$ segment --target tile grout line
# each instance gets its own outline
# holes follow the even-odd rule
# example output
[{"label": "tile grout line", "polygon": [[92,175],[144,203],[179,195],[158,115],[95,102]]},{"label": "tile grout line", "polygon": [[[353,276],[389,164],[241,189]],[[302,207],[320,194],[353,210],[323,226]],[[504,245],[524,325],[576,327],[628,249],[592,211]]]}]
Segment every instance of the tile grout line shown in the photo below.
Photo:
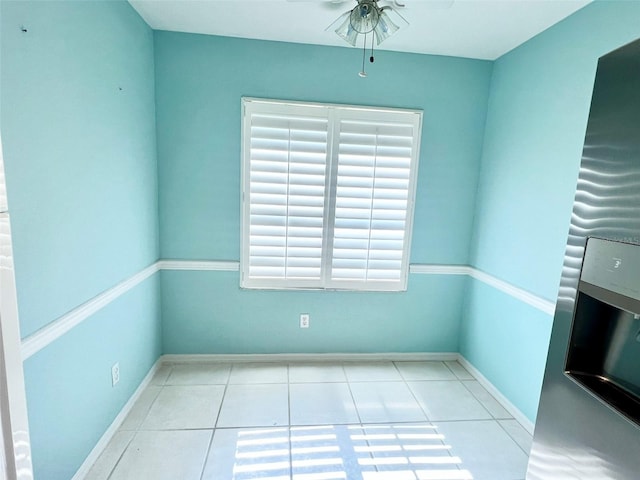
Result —
[{"label": "tile grout line", "polygon": [[461,379],[459,377],[447,363],[448,362],[443,361],[442,363],[445,367],[457,380],[461,381]]},{"label": "tile grout line", "polygon": [[[530,456],[530,452],[525,451],[525,450],[520,444],[508,430],[502,425],[500,421],[497,420],[497,422],[500,427],[517,446],[524,452],[528,459]],[[524,428],[520,426],[519,422],[516,421],[518,420],[512,419],[503,419],[506,420],[513,420],[528,434]]]},{"label": "tile grout line", "polygon": [[[137,435],[144,423],[148,417],[153,407],[161,393],[162,393],[167,385],[166,381],[167,382],[173,371],[173,366],[169,366],[170,370],[168,375],[162,382],[162,384],[156,386],[160,387],[160,389],[153,399],[145,413],[140,422],[136,427],[135,431],[135,435]],[[145,429],[141,431],[146,431]]]},{"label": "tile grout line", "polygon": [[[404,383],[408,390],[420,409],[423,413],[425,417],[427,422],[433,425],[432,421],[424,408],[422,404],[418,399],[415,393],[409,384],[409,381],[405,379],[403,375],[401,373],[401,379],[402,377]],[[396,368],[400,371],[397,367],[396,365]],[[395,362],[393,362],[394,364],[395,366]]]},{"label": "tile grout line", "polygon": [[[491,420],[496,421],[498,420],[493,414],[477,396],[467,387],[464,381],[460,380],[460,382],[462,386],[477,402],[489,415]],[[477,421],[482,419],[473,419],[470,421]],[[491,398],[493,398],[492,395]]]},{"label": "tile grout line", "polygon": [[[439,433],[438,427],[430,418],[422,407],[422,404],[418,400],[414,392],[411,388],[409,384],[409,380],[405,379],[405,383],[410,392],[427,419],[427,423],[432,427]],[[444,361],[439,362],[442,363],[449,372],[455,377],[448,381],[456,381],[462,383],[458,376],[453,371]],[[436,379],[432,380],[412,380],[415,381],[422,381],[426,382],[433,381],[446,381],[446,379]],[[451,449],[446,449],[447,453],[450,458],[455,458]],[[439,439],[440,444],[444,447],[446,447],[445,439],[443,434],[443,438]],[[462,464],[456,464],[455,466],[457,471],[463,471]],[[396,364],[396,369],[397,367],[399,372],[400,370]],[[404,374],[403,376],[401,372],[401,374],[404,379]]]},{"label": "tile grout line", "polygon": [[[414,399],[425,416],[429,425],[437,429],[437,426],[436,426],[422,406],[421,402],[417,398],[414,392],[410,386],[408,380],[405,381],[406,386]],[[453,374],[456,379],[459,377],[455,374],[444,361],[442,362],[449,371]],[[453,458],[454,456],[451,449],[447,449],[447,453],[449,457]],[[446,447],[446,444],[443,439],[439,439],[441,445]],[[455,466],[458,470],[462,470],[459,464]],[[398,368],[396,364],[396,368],[400,371]]]},{"label": "tile grout line", "polygon": [[127,443],[125,447],[114,464],[112,468],[107,476],[106,480],[108,480],[113,477],[112,476],[115,471],[116,468],[122,459],[125,453],[128,449],[130,445],[133,441],[138,431],[134,432],[131,438]]},{"label": "tile grout line", "polygon": [[[369,440],[366,436],[365,426],[362,421],[355,397],[351,388],[351,382],[344,367],[344,364],[341,364],[342,369],[346,379],[348,388],[358,417],[359,425],[362,431],[365,436],[365,442],[368,447],[373,447]],[[368,454],[370,459],[374,460],[373,452],[369,451]],[[375,471],[380,473],[377,463],[375,466],[374,464]]]},{"label": "tile grout line", "polygon": [[344,371],[344,367],[343,365],[343,370],[347,379],[347,385],[349,392],[358,420],[358,424],[362,426],[362,419],[356,402],[355,397],[351,388],[351,382],[348,377],[348,376],[345,369]]},{"label": "tile grout line", "polygon": [[[154,397],[140,422],[136,427],[135,430],[132,430],[133,434],[131,438],[113,466],[108,476],[107,475],[107,480],[111,479],[117,467],[120,463],[125,454],[133,441],[137,436],[144,421],[148,416],[153,405],[164,388],[166,381],[165,379],[162,384],[158,393]],[[173,369],[171,365],[169,375],[167,375],[167,379],[168,379]],[[151,386],[159,386],[154,384],[147,385],[147,390]],[[115,433],[119,432],[126,431],[119,428]]]},{"label": "tile grout line", "polygon": [[287,390],[288,412],[288,418],[287,435],[288,443],[289,471],[289,475],[290,479],[293,479],[293,463],[292,440],[291,435],[292,431],[291,418],[291,392],[290,369],[290,365],[288,362],[286,366],[287,370]]},{"label": "tile grout line", "polygon": [[[215,428],[211,430],[211,434],[205,454],[203,463],[200,474],[199,479],[202,480],[207,466],[210,453],[212,444],[213,444],[213,437],[215,432]],[[183,431],[185,430],[180,430]]]},{"label": "tile grout line", "polygon": [[[427,422],[429,422],[428,416],[427,416],[422,407],[415,397],[412,391],[408,386],[407,381],[405,377],[398,366],[396,361],[391,362],[396,372],[400,375],[401,381],[410,393],[412,397],[422,412]],[[398,424],[403,422],[391,422],[389,425],[392,427],[397,440],[401,440],[397,436],[394,426]],[[375,467],[377,472],[382,472],[385,470],[380,470],[378,465],[376,463]],[[375,458],[371,452],[372,458],[376,459]],[[367,444],[371,446],[369,443],[367,440]],[[406,423],[412,423],[411,421]]]},{"label": "tile grout line", "polygon": [[[462,380],[444,360],[443,362],[444,366],[451,372],[456,380],[462,384]],[[466,470],[463,467],[463,462],[461,457],[459,457],[460,459],[460,463],[456,465],[457,470],[460,471]],[[453,446],[452,444],[451,449],[447,449],[448,452],[450,457],[454,458],[453,451],[452,453]],[[443,438],[441,439],[440,440],[442,444],[446,446],[447,445],[444,441],[446,437],[445,437],[443,433]]]},{"label": "tile grout line", "polygon": [[231,376],[231,371],[234,365],[231,365],[228,372],[226,382],[225,382],[222,396],[220,400],[220,403],[214,424],[211,433],[211,437],[206,451],[201,473],[200,476],[200,480],[202,480],[207,467],[212,445],[213,445],[213,440],[217,426],[218,421],[222,411],[222,407],[225,399]]}]

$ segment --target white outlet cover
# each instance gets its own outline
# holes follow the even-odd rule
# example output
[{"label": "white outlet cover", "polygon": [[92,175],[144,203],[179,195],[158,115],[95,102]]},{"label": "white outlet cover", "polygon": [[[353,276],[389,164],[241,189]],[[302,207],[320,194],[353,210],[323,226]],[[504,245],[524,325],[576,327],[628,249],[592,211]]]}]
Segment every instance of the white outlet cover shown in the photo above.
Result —
[{"label": "white outlet cover", "polygon": [[308,314],[301,314],[300,317],[300,328],[309,328],[310,324],[310,315]]}]

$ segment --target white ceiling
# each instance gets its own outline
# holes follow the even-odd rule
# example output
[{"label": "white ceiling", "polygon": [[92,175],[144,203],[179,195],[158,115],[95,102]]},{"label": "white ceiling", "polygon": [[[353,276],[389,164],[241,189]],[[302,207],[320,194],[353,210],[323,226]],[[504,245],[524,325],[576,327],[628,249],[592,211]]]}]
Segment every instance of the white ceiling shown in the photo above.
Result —
[{"label": "white ceiling", "polygon": [[[382,44],[380,49],[493,60],[516,47],[589,3],[592,0],[401,0],[406,6],[398,11],[410,22]],[[324,31],[336,18],[357,4],[353,0],[128,0],[153,29],[301,43],[351,47],[334,33],[335,28]],[[380,6],[394,2],[380,1]]]}]

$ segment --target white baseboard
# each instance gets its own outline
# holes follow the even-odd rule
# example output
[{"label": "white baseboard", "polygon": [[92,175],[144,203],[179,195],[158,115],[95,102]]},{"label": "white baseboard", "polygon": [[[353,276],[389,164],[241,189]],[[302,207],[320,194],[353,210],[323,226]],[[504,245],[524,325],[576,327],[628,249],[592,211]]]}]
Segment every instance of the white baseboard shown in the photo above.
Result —
[{"label": "white baseboard", "polygon": [[353,362],[364,361],[368,362],[381,361],[453,361],[458,359],[459,354],[454,352],[428,353],[417,352],[415,353],[352,353],[320,353],[316,354],[298,353],[275,354],[167,354],[162,356],[160,360],[163,364],[184,363],[237,363],[260,362],[319,362]]},{"label": "white baseboard", "polygon": [[83,480],[89,472],[91,468],[117,431],[140,396],[146,387],[150,384],[153,377],[163,362],[159,358],[151,368],[138,387],[91,451],[77,471],[71,480]]},{"label": "white baseboard", "polygon": [[532,436],[534,432],[534,423],[502,394],[488,379],[461,354],[459,354],[457,359],[460,364],[465,367],[486,390],[512,415]]}]

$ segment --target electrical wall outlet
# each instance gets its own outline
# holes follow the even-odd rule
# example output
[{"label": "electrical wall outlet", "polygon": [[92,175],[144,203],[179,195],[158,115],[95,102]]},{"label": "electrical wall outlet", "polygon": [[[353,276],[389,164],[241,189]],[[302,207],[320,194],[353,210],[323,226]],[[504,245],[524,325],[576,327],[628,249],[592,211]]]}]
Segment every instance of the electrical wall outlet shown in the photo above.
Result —
[{"label": "electrical wall outlet", "polygon": [[112,384],[113,387],[119,382],[120,378],[119,362],[117,362],[112,366],[111,370]]},{"label": "electrical wall outlet", "polygon": [[310,324],[310,315],[308,314],[300,314],[300,328],[309,328]]}]

